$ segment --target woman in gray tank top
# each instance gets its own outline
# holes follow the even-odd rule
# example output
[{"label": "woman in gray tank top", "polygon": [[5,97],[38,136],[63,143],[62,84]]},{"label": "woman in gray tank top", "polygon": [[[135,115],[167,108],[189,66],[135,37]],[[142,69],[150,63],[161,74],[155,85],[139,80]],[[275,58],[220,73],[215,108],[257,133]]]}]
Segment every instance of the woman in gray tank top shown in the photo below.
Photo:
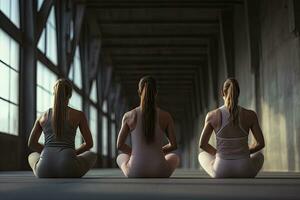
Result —
[{"label": "woman in gray tank top", "polygon": [[[263,149],[265,144],[262,132],[258,122],[257,116],[255,112],[244,108],[238,105],[238,99],[240,91],[237,79],[229,78],[224,83],[222,91],[224,101],[224,105],[219,108],[208,113],[206,117],[204,128],[201,135],[200,144],[200,149],[205,150],[198,155],[199,162],[202,167],[211,177],[218,178],[233,178],[235,177],[240,178],[255,177],[262,167],[264,161],[264,157],[260,150]],[[208,143],[213,131],[215,132],[217,145],[216,149]],[[248,137],[250,130],[254,137],[254,141],[252,145],[248,145]]]},{"label": "woman in gray tank top", "polygon": [[[27,145],[36,152],[29,154],[28,161],[36,177],[43,178],[69,178],[82,177],[95,164],[97,157],[95,153],[88,151],[93,146],[93,142],[90,130],[85,116],[83,112],[67,107],[72,94],[72,88],[71,83],[64,79],[59,79],[54,86],[54,101],[53,108],[51,108],[39,117],[36,121],[33,128]],[[75,151],[75,146],[74,142],[76,133],[78,126],[85,142],[77,149]],[[38,141],[43,131],[45,138],[44,146],[38,142]]]}]

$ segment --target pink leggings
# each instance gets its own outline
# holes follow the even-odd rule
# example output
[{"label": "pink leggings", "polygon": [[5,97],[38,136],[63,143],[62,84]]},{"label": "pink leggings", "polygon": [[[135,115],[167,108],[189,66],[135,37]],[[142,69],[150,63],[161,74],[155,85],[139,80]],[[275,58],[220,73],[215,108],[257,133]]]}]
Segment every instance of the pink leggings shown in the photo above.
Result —
[{"label": "pink leggings", "polygon": [[218,156],[212,156],[212,155],[204,151],[199,154],[198,159],[201,166],[212,178],[254,178],[258,173],[262,167],[264,162],[264,157],[262,153],[260,152],[251,155],[250,158],[246,158],[233,160],[227,160],[223,159]]}]

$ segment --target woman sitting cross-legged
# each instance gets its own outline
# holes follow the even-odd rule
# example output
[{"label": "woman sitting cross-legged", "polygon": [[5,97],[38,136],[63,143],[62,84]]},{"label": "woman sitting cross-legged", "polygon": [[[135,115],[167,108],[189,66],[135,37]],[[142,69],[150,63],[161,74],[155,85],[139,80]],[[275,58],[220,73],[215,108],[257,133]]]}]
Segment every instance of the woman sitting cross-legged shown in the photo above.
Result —
[{"label": "woman sitting cross-legged", "polygon": [[[125,114],[122,121],[122,126],[120,130],[117,142],[117,148],[124,153],[121,153],[117,158],[117,163],[120,168],[126,177],[170,177],[173,172],[179,163],[179,157],[175,154],[171,152],[177,148],[176,140],[174,132],[174,124],[172,118],[169,113],[158,108],[156,104],[156,100],[157,92],[155,79],[149,76],[146,76],[141,79],[139,83],[140,106],[126,113]],[[127,136],[131,136],[132,148],[125,143]],[[165,134],[168,137],[169,143],[163,146],[163,138]]]},{"label": "woman sitting cross-legged", "polygon": [[[255,177],[263,165],[264,157],[260,151],[264,146],[265,143],[261,129],[255,112],[244,108],[238,105],[238,99],[240,91],[237,80],[230,78],[225,81],[222,91],[224,101],[224,105],[219,108],[208,113],[206,117],[204,129],[203,129],[200,141],[200,148],[205,150],[198,155],[199,162],[202,167],[211,177],[218,178],[242,178]],[[208,143],[213,131],[215,131],[217,143],[216,149]],[[248,141],[248,136],[251,129],[255,141],[249,148]]]},{"label": "woman sitting cross-legged", "polygon": [[[54,105],[40,117],[37,119],[32,130],[28,143],[29,147],[36,152],[30,154],[28,160],[35,176],[42,178],[72,178],[81,177],[94,166],[97,158],[96,154],[88,151],[93,145],[93,142],[90,130],[88,126],[87,120],[83,112],[67,107],[72,94],[72,88],[71,83],[64,79],[59,79],[54,86]],[[77,149],[75,151],[75,146],[74,142],[76,133],[78,126],[85,142]],[[43,131],[45,138],[45,145],[40,144],[38,141]]]}]

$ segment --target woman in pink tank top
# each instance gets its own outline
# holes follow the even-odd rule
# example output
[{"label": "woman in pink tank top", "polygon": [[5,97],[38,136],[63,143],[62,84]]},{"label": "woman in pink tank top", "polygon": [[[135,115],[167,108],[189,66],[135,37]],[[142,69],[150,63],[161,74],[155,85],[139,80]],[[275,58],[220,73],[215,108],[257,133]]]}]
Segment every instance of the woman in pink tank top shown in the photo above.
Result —
[{"label": "woman in pink tank top", "polygon": [[[238,99],[240,91],[237,80],[233,78],[229,78],[224,83],[222,91],[224,101],[224,105],[219,108],[208,113],[205,120],[205,125],[202,132],[200,142],[200,147],[203,151],[198,155],[199,162],[202,167],[211,177],[218,178],[244,178],[255,177],[263,165],[264,157],[260,150],[263,149],[265,144],[262,132],[258,122],[257,116],[255,112],[244,108],[238,105]],[[216,148],[209,144],[209,140],[214,130],[215,131],[217,144]],[[248,145],[248,137],[250,129],[254,137],[254,141],[252,145]]]},{"label": "woman in pink tank top", "polygon": [[[177,148],[176,139],[174,132],[174,121],[169,113],[158,108],[156,104],[156,100],[157,92],[155,79],[149,76],[146,76],[141,79],[139,83],[139,88],[138,92],[140,97],[140,106],[124,114],[122,121],[122,125],[119,134],[117,142],[117,149],[123,152],[117,157],[117,163],[126,177],[169,177],[173,172],[179,163],[179,157],[175,154],[171,152]],[[130,134],[132,147],[126,144],[126,139]],[[163,138],[166,134],[169,143],[165,145],[163,143]]]}]

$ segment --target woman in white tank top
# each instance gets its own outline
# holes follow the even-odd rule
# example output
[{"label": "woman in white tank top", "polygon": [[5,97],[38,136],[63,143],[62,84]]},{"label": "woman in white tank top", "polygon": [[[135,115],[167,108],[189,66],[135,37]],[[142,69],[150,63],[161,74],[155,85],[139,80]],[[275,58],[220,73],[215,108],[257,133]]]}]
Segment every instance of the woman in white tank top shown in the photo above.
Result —
[{"label": "woman in white tank top", "polygon": [[[255,112],[241,107],[238,105],[239,87],[237,80],[229,77],[224,83],[222,91],[224,101],[224,105],[221,107],[208,113],[206,117],[204,128],[201,135],[200,144],[200,149],[205,150],[198,155],[199,162],[202,167],[211,177],[218,178],[244,178],[255,177],[262,167],[264,161],[264,157],[260,150],[264,148],[264,140],[262,132],[258,122],[257,116]],[[213,131],[215,132],[217,143],[216,150],[213,146],[209,144],[209,140]],[[252,145],[248,145],[248,136],[251,129],[255,141]]]},{"label": "woman in white tank top", "polygon": [[[120,130],[117,142],[117,147],[122,153],[117,158],[117,163],[120,168],[126,177],[169,177],[173,172],[179,163],[179,157],[175,154],[170,152],[177,148],[176,140],[174,132],[174,123],[170,114],[160,109],[156,105],[156,100],[157,92],[155,79],[149,76],[146,76],[141,79],[139,83],[139,94],[141,99],[140,106],[124,114],[122,122],[122,126]],[[131,147],[125,143],[126,139],[130,134],[132,145]],[[163,145],[163,138],[165,133],[169,141],[168,145]]]}]

